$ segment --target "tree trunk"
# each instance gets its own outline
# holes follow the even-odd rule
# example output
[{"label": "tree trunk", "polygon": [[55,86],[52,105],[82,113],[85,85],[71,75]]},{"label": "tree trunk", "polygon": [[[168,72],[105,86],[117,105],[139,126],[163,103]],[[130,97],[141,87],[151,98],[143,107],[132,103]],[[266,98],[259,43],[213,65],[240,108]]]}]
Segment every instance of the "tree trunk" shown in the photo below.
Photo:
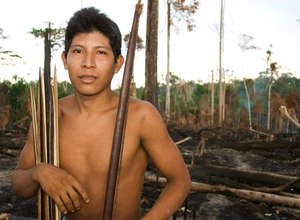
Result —
[{"label": "tree trunk", "polygon": [[158,41],[157,43],[158,35],[158,0],[148,0],[147,19],[146,42],[146,46],[145,79],[145,88],[144,99],[150,102],[157,107],[158,105],[157,82],[157,55]]},{"label": "tree trunk", "polygon": [[211,127],[215,126],[214,125],[214,95],[215,97],[214,90],[215,90],[214,87],[214,74],[212,70],[212,75],[211,90]]},{"label": "tree trunk", "polygon": [[271,90],[273,82],[272,81],[272,77],[271,75],[270,83],[268,89],[268,106],[267,121],[267,130],[269,131],[271,127],[270,124],[271,124],[270,120],[271,122]]},{"label": "tree trunk", "polygon": [[226,110],[225,108],[226,104],[225,106],[226,92],[226,84],[225,77],[225,73],[223,70],[223,76],[224,80],[223,82],[223,86],[222,90],[223,88],[222,99],[222,119],[224,123],[225,120],[225,110]]},{"label": "tree trunk", "polygon": [[221,0],[221,8],[220,25],[220,34],[219,51],[219,117],[218,126],[222,126],[223,122],[223,103],[222,101],[223,97],[222,80],[222,60],[223,42],[223,0]]},{"label": "tree trunk", "polygon": [[171,24],[170,11],[170,4],[171,4],[169,0],[168,1],[167,5],[168,7],[168,22],[167,39],[167,66],[166,83],[166,116],[168,121],[170,118],[170,83],[169,79],[170,75],[170,68],[169,70],[170,64],[170,28]]},{"label": "tree trunk", "polygon": [[136,88],[136,84],[133,77],[132,78],[132,79],[130,87],[130,93],[133,98],[137,98]]},{"label": "tree trunk", "polygon": [[251,109],[250,100],[249,93],[247,87],[246,82],[244,79],[244,84],[247,98],[248,102],[248,110],[249,120],[249,124],[250,130],[252,128],[251,113]]},{"label": "tree trunk", "polygon": [[49,27],[47,28],[46,28],[44,40],[44,71],[46,75],[46,76],[50,76],[51,66],[51,44],[50,37],[51,39],[50,32],[51,28],[49,23]]}]

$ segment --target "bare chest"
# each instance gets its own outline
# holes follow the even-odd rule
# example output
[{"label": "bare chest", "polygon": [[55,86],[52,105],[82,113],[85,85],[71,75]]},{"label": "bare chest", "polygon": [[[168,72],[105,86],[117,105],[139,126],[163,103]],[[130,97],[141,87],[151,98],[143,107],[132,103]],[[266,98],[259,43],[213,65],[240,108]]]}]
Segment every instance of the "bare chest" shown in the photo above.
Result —
[{"label": "bare chest", "polygon": [[[114,128],[115,120],[112,118],[108,118],[100,120],[90,120],[86,121],[82,120],[77,120],[73,118],[64,118],[60,123],[60,162],[61,166],[75,173],[83,173],[87,172],[92,173],[95,175],[106,175],[109,166],[112,144],[114,133]],[[125,134],[122,161],[122,170],[130,169],[131,164],[135,161],[137,153],[141,148],[140,145],[140,140],[138,131],[133,123],[127,123]]]}]

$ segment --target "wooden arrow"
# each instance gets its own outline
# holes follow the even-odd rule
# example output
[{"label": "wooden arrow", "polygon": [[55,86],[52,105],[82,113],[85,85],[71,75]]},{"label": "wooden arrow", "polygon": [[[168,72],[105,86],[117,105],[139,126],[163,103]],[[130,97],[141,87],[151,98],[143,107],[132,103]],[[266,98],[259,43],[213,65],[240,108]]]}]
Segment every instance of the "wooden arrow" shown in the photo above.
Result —
[{"label": "wooden arrow", "polygon": [[121,89],[119,102],[116,120],[113,141],[110,162],[109,170],[107,179],[106,190],[105,202],[103,214],[103,220],[113,220],[114,202],[115,196],[117,183],[120,160],[122,152],[124,133],[125,131],[127,114],[130,84],[133,68],[134,58],[137,38],[139,18],[142,11],[142,7],[141,0],[139,0],[136,6],[132,27],[129,40],[125,66]]}]

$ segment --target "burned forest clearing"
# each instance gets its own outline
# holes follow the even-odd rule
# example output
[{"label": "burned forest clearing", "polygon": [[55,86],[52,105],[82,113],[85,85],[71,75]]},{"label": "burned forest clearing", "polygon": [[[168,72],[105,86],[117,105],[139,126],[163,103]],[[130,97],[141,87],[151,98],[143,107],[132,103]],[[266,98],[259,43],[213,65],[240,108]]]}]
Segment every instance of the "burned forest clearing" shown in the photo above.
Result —
[{"label": "burned forest clearing", "polygon": [[[196,131],[185,129],[177,129],[173,127],[168,129],[175,143],[189,137],[185,142],[177,144],[189,169],[192,180],[191,192],[180,210],[174,215],[172,219],[300,219],[300,185],[299,181],[300,151],[300,135],[275,135],[274,140],[267,140],[267,137],[261,136],[245,129],[213,128]],[[26,200],[18,198],[11,193],[11,174],[16,165],[19,154],[26,140],[26,134],[18,132],[6,131],[0,137],[0,214],[0,219],[6,219],[5,216],[16,216],[32,218],[37,216],[36,198]],[[165,180],[150,163],[147,170],[141,203],[142,211],[146,212],[153,204],[164,184]]]}]

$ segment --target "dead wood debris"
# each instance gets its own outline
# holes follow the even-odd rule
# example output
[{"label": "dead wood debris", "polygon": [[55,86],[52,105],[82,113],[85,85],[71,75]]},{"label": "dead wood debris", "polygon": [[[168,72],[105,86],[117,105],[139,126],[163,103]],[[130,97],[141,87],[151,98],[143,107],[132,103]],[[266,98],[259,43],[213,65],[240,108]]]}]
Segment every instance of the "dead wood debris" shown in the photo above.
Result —
[{"label": "dead wood debris", "polygon": [[288,183],[293,184],[294,187],[300,190],[300,184],[298,180],[300,178],[293,176],[283,175],[270,172],[260,171],[249,170],[245,170],[220,166],[208,165],[203,165],[195,168],[190,171],[192,172],[196,172],[206,176],[214,176],[227,177],[237,179],[241,181],[249,182],[258,182],[264,184],[275,185],[273,184],[279,185],[283,185]]},{"label": "dead wood debris", "polygon": [[[242,198],[250,200],[280,205],[290,207],[300,208],[300,199],[286,196],[279,195],[268,193],[250,190],[242,189],[237,189],[229,187],[218,185],[219,186],[195,182],[192,182],[191,187],[191,191],[202,192],[212,192],[217,193],[226,192],[230,192],[239,197]],[[145,181],[148,182],[152,183],[157,182],[163,185],[165,185],[167,181],[167,179],[163,177],[159,177],[157,181],[157,176],[146,174],[145,177]]]}]

